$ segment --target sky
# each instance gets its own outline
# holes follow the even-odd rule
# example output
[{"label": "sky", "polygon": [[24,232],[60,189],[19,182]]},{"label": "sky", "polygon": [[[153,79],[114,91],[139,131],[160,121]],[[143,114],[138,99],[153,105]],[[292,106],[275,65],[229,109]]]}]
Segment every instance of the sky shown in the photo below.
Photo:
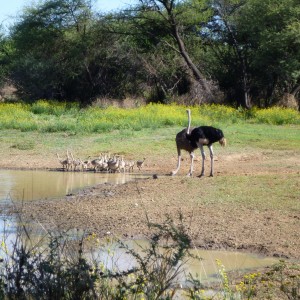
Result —
[{"label": "sky", "polygon": [[[21,12],[23,7],[26,6],[33,4],[31,3],[36,3],[39,1],[27,0],[0,0],[0,23],[4,28],[4,29],[14,22],[15,18],[14,18],[17,14]],[[133,2],[133,0],[95,0],[95,9],[100,11],[107,12],[107,11],[120,9],[128,4]]]}]

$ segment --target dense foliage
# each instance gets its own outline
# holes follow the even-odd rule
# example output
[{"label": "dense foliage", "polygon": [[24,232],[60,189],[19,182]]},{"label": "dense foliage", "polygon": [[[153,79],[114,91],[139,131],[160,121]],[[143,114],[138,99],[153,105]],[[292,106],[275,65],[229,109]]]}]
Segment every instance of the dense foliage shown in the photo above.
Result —
[{"label": "dense foliage", "polygon": [[24,9],[18,20],[10,29],[9,34],[0,33],[0,87],[10,82],[17,88],[19,95],[23,100],[34,101],[41,98],[62,100],[70,102],[77,101],[85,105],[97,98],[112,98],[139,97],[147,100],[168,103],[177,100],[188,104],[213,103],[220,102],[249,108],[253,105],[268,107],[276,103],[287,95],[299,101],[300,81],[300,6],[298,0],[279,0],[271,1],[249,0],[142,0],[122,11],[100,14],[94,9],[90,0],[44,0]]}]

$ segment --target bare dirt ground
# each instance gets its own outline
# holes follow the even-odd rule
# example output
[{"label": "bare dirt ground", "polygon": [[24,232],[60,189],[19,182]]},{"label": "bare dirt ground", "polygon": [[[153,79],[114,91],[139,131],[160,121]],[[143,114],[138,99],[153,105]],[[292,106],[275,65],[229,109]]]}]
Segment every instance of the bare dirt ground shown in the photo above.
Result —
[{"label": "bare dirt ground", "polygon": [[[58,201],[42,201],[26,204],[22,209],[24,214],[37,220],[49,227],[57,227],[65,229],[77,228],[97,233],[101,237],[112,235],[122,238],[136,238],[150,234],[146,219],[146,215],[151,222],[161,223],[166,219],[166,215],[170,215],[176,223],[179,212],[183,214],[185,227],[190,234],[194,245],[206,249],[220,249],[235,250],[259,253],[265,255],[300,260],[300,210],[281,210],[277,208],[258,209],[243,202],[237,206],[225,201],[209,201],[206,190],[209,186],[210,190],[219,189],[215,183],[217,177],[256,176],[267,174],[275,174],[279,179],[288,176],[300,177],[300,153],[295,151],[283,151],[277,152],[272,150],[257,152],[246,151],[238,154],[225,153],[215,158],[215,177],[191,178],[186,177],[189,165],[189,161],[186,155],[178,176],[166,176],[176,165],[176,155],[168,160],[161,158],[146,161],[142,172],[149,175],[149,179],[139,180],[120,185],[103,184],[82,191],[75,195],[70,195]],[[54,169],[60,166],[54,158],[48,159],[42,156],[30,158],[30,167],[27,163],[30,157],[24,157],[20,166],[20,160],[0,160],[0,168],[47,168]],[[199,175],[201,160],[197,157],[195,175]],[[206,174],[209,174],[209,160],[206,160]],[[300,192],[298,197],[294,201],[300,201]],[[300,178],[297,184],[300,191]],[[157,174],[157,179],[153,178],[153,174]],[[18,161],[18,165],[14,165],[14,161]]]}]

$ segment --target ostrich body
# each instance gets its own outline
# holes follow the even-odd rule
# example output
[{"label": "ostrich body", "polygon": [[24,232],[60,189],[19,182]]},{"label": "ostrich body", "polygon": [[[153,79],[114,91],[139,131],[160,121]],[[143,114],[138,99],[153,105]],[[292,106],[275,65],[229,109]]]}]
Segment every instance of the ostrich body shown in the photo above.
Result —
[{"label": "ostrich body", "polygon": [[191,114],[189,109],[187,110],[188,116],[188,127],[180,132],[176,135],[176,143],[178,155],[178,159],[177,168],[175,171],[172,171],[172,175],[174,175],[178,172],[180,168],[181,156],[181,150],[185,150],[190,153],[191,161],[190,170],[187,176],[191,176],[193,172],[194,151],[198,148],[200,149],[202,158],[202,169],[201,173],[199,177],[204,176],[204,167],[205,153],[203,148],[204,144],[208,146],[210,153],[211,163],[211,167],[210,176],[213,177],[213,148],[212,144],[218,141],[222,146],[226,146],[226,140],[223,133],[220,129],[209,126],[203,126],[197,127],[191,130],[190,126],[191,122]]},{"label": "ostrich body", "polygon": [[205,176],[204,175],[204,167],[205,153],[203,148],[204,144],[208,146],[210,152],[211,164],[210,176],[213,177],[214,166],[213,155],[213,143],[218,142],[222,145],[220,146],[225,146],[226,144],[226,140],[223,133],[221,129],[216,128],[209,126],[199,126],[201,127],[194,128],[191,132],[191,134],[187,136],[193,148],[199,148],[201,152],[202,160],[202,169],[201,173],[199,177]]},{"label": "ostrich body", "polygon": [[[94,172],[98,171],[96,170],[100,168],[101,168],[103,160],[102,153],[100,153],[99,157],[95,159],[91,160],[90,161],[90,163],[94,169]],[[90,156],[88,157],[90,158]]]}]

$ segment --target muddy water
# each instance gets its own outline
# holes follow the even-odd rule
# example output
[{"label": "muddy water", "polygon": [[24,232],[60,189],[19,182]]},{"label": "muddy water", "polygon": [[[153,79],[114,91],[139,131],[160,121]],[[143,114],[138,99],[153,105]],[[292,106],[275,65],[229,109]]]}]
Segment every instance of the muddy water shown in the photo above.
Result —
[{"label": "muddy water", "polygon": [[25,201],[60,197],[74,192],[85,187],[107,182],[116,184],[120,184],[143,177],[141,175],[128,174],[118,173],[112,174],[88,172],[63,172],[41,171],[29,170],[31,171],[11,170],[0,170],[0,202],[11,200],[16,201],[24,200]]},{"label": "muddy water", "polygon": [[[179,277],[177,283],[185,285],[186,284],[185,280],[190,273],[195,278],[199,279],[201,283],[217,282],[221,282],[221,278],[219,274],[220,267],[217,263],[217,259],[224,266],[227,273],[232,271],[244,273],[245,272],[251,272],[251,270],[272,265],[278,262],[278,259],[271,257],[264,257],[250,253],[246,253],[227,251],[220,251],[192,249],[191,252],[197,258],[191,258],[184,264],[183,271]],[[133,257],[129,255],[125,249],[121,248],[116,244],[111,244],[101,251],[100,257],[102,262],[106,262],[106,267],[113,270],[125,271],[135,266],[135,263]],[[149,243],[145,240],[137,240],[125,242],[130,249],[135,249],[133,250],[143,257],[144,253],[144,250],[149,248]]]},{"label": "muddy water", "polygon": [[[125,174],[107,174],[88,172],[61,172],[39,171],[30,171],[0,170],[0,204],[10,200],[17,201],[32,201],[40,199],[60,197],[74,192],[85,187],[107,182],[116,184],[120,184],[145,177],[143,175]],[[202,258],[202,260],[189,260],[185,266],[185,274],[191,273],[194,277],[198,273],[200,281],[221,280],[218,276],[218,267],[215,259],[219,259],[225,267],[227,271],[234,271],[238,270],[242,271],[249,270],[273,264],[277,261],[273,258],[265,258],[250,254],[236,252],[218,251],[207,251],[193,250],[195,255]],[[111,269],[126,270],[134,265],[134,259],[126,254],[124,249],[120,249],[117,245],[108,245],[108,248],[100,252],[102,262],[106,262],[106,267]],[[147,241],[129,241],[129,246],[134,248],[137,251],[141,251],[141,247],[143,248],[147,247]],[[16,228],[18,221],[12,219],[9,229],[10,239],[13,241],[15,237]],[[5,216],[0,219],[0,233],[3,233],[5,226]]]}]

